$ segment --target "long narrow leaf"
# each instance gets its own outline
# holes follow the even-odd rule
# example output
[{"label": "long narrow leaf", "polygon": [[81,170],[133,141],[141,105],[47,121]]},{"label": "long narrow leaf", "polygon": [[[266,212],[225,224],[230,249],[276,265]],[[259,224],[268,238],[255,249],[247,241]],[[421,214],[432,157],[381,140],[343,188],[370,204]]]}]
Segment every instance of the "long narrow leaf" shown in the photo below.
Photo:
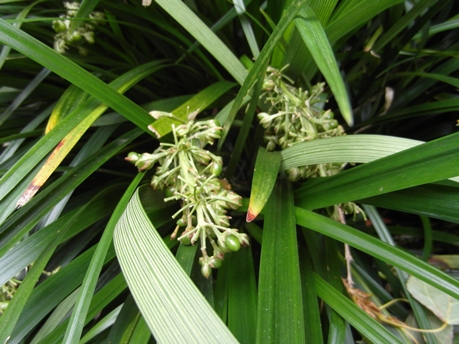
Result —
[{"label": "long narrow leaf", "polygon": [[314,209],[344,202],[383,194],[389,192],[423,184],[439,181],[459,175],[459,152],[457,148],[459,141],[459,132],[403,151],[338,174],[329,178],[317,178],[308,182],[297,190],[296,194],[298,206]]},{"label": "long narrow leaf", "polygon": [[188,6],[184,2],[177,0],[156,0],[157,3],[179,23],[198,41],[210,52],[213,57],[217,59],[222,65],[234,78],[239,84],[243,83],[247,73],[241,62],[236,57],[228,48],[212,31],[209,27],[204,24]]},{"label": "long narrow leaf", "polygon": [[84,90],[91,95],[100,100],[147,132],[148,132],[149,116],[142,108],[127,98],[121,95],[99,79],[85,70],[36,39],[22,31],[12,26],[2,19],[0,19],[0,42],[7,45],[28,57]]},{"label": "long narrow leaf", "polygon": [[84,280],[80,288],[77,300],[64,337],[64,342],[69,343],[78,343],[82,333],[86,317],[95,288],[107,252],[111,243],[115,226],[128,202],[143,177],[144,173],[139,173],[131,183],[113,213],[100,240],[89,267]]},{"label": "long narrow leaf", "polygon": [[268,202],[263,234],[263,242],[261,256],[258,294],[257,343],[276,343],[280,342],[293,343],[305,343],[304,319],[301,282],[299,265],[293,197],[291,185],[284,180],[279,180]]},{"label": "long narrow leaf", "polygon": [[334,95],[343,117],[350,127],[353,123],[353,116],[347,91],[340,73],[337,62],[330,44],[323,28],[319,20],[311,7],[307,6],[303,6],[299,13],[298,18],[294,20],[296,27],[308,48],[314,60],[330,87]]},{"label": "long narrow leaf", "polygon": [[391,246],[377,239],[348,226],[344,225],[333,220],[307,210],[296,208],[296,216],[298,224],[348,244],[375,257],[395,266],[417,277],[454,297],[459,299],[459,282],[452,277],[434,267],[406,252]]},{"label": "long narrow leaf", "polygon": [[375,320],[369,316],[348,299],[342,295],[316,274],[314,274],[314,283],[316,287],[316,292],[321,299],[328,304],[342,316],[358,330],[359,330],[364,337],[372,343],[384,344],[391,343],[402,343],[400,340]]}]

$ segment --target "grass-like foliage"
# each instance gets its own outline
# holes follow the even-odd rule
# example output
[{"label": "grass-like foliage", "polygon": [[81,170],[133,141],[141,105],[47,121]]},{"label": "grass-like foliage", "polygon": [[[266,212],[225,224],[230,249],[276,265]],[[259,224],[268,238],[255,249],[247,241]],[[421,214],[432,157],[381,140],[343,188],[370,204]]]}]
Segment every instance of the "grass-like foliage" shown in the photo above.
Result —
[{"label": "grass-like foliage", "polygon": [[457,343],[452,326],[458,325],[459,283],[457,279],[459,235],[459,151],[458,114],[459,27],[457,2],[434,0],[264,0],[204,1],[200,0],[146,0],[65,2],[49,0],[32,1],[0,0],[0,251],[0,343],[313,343]]}]

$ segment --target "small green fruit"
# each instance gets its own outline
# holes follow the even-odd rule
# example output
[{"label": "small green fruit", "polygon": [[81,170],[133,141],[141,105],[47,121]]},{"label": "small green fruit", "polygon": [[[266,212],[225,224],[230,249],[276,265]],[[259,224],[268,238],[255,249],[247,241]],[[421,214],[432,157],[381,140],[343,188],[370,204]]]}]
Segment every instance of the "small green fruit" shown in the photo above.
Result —
[{"label": "small green fruit", "polygon": [[210,171],[211,169],[211,173],[218,177],[221,174],[222,170],[222,164],[220,163],[213,162]]},{"label": "small green fruit", "polygon": [[225,237],[225,245],[230,251],[235,252],[239,250],[241,245],[239,240],[235,235],[231,234]]},{"label": "small green fruit", "polygon": [[191,238],[188,236],[190,235],[186,235],[180,239],[180,241],[183,245],[187,246],[191,244]]},{"label": "small green fruit", "polygon": [[213,257],[210,259],[210,263],[211,267],[212,267],[216,269],[220,268],[222,264],[222,259],[221,259],[217,257]]},{"label": "small green fruit", "polygon": [[185,219],[181,218],[179,219],[178,219],[176,223],[178,225],[176,226],[184,227],[188,224],[187,223]]},{"label": "small green fruit", "polygon": [[173,186],[169,186],[167,187],[166,187],[164,191],[166,199],[167,198],[169,198],[174,196],[176,191],[177,191],[175,187]]}]

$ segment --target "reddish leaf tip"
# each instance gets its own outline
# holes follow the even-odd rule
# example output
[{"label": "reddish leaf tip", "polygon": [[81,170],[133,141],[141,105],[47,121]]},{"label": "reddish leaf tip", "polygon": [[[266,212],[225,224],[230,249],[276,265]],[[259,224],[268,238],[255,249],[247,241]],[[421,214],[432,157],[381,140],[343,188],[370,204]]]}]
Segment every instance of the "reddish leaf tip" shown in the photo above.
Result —
[{"label": "reddish leaf tip", "polygon": [[246,216],[246,221],[249,222],[253,221],[257,216],[259,214],[254,213],[251,209],[249,209]]}]

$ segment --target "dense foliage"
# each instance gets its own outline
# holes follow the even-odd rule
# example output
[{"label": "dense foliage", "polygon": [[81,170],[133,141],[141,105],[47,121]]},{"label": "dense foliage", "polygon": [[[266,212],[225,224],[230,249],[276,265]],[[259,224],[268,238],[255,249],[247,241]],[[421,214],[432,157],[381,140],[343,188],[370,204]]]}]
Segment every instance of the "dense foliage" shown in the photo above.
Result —
[{"label": "dense foliage", "polygon": [[459,265],[455,250],[459,243],[459,167],[458,134],[459,7],[455,1],[427,0],[237,0],[233,2],[192,0],[120,1],[92,0],[81,3],[44,0],[35,2],[0,0],[0,141],[0,286],[0,343],[146,343],[150,342],[249,343],[325,343],[455,343],[454,325],[458,325],[459,283],[454,274]]}]

